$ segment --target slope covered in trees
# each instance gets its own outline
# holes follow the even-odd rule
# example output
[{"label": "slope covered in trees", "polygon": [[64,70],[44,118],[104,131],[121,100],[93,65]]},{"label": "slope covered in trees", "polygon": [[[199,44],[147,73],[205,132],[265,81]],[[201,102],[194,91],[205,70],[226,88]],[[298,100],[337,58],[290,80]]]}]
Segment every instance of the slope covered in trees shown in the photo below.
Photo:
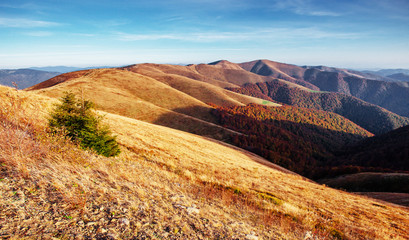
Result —
[{"label": "slope covered in trees", "polygon": [[361,141],[353,145],[348,147],[342,152],[337,155],[337,160],[334,164],[352,165],[368,167],[377,167],[394,171],[404,171],[409,172],[409,125],[395,130],[379,136],[375,136]]},{"label": "slope covered in trees", "polygon": [[376,80],[372,76],[362,72],[344,69],[321,66],[310,67],[302,67],[294,65],[265,60],[258,60],[239,64],[242,68],[262,76],[267,76],[282,79],[296,83],[314,90],[328,91],[342,93],[359,98],[364,101],[381,106],[383,108],[402,116],[409,117],[409,86],[407,82],[388,82],[381,78],[382,81]]},{"label": "slope covered in trees", "polygon": [[333,151],[338,150],[342,146],[348,143],[355,142],[371,135],[370,133],[348,120],[336,114],[328,112],[289,106],[275,107],[269,107],[253,104],[247,106],[227,107],[218,107],[214,111],[221,125],[232,130],[243,133],[242,135],[233,135],[232,143],[240,147],[251,151],[267,159],[288,169],[309,177],[316,177],[317,172],[328,164],[326,161],[333,156]]},{"label": "slope covered in trees", "polygon": [[291,87],[287,84],[279,80],[274,80],[270,82],[253,84],[246,84],[241,88],[228,88],[231,90],[240,93],[261,98],[271,101],[275,101],[286,104],[299,107],[321,110],[333,112],[345,117],[371,132],[375,134],[381,134],[409,124],[409,119],[390,112],[376,105],[371,104],[354,97],[344,94],[329,92],[322,92],[306,91],[296,87]]}]

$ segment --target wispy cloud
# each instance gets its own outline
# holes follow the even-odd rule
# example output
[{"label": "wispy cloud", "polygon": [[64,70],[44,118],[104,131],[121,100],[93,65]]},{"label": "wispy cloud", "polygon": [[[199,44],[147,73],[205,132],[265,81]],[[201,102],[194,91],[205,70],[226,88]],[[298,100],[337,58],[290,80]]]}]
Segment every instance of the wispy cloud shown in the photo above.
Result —
[{"label": "wispy cloud", "polygon": [[54,22],[37,20],[22,18],[0,18],[0,27],[20,28],[26,28],[45,27],[49,27],[58,26],[62,24]]},{"label": "wispy cloud", "polygon": [[329,16],[334,17],[341,16],[342,14],[338,12],[332,11],[334,10],[322,9],[322,8],[319,4],[315,4],[310,0],[288,0],[284,1],[280,0],[276,0],[274,4],[273,3],[273,8],[277,10],[287,10],[295,13],[299,15],[320,16]]},{"label": "wispy cloud", "polygon": [[246,41],[251,40],[255,41],[260,40],[275,40],[298,39],[357,39],[362,37],[366,34],[361,33],[332,31],[327,31],[312,27],[310,28],[271,28],[259,29],[251,31],[241,32],[209,32],[187,33],[150,34],[136,34],[120,32],[115,34],[115,38],[121,41],[135,41],[158,40],[176,40],[196,42],[206,42],[229,41]]},{"label": "wispy cloud", "polygon": [[34,31],[30,32],[26,32],[25,35],[36,37],[44,37],[53,35],[53,33],[48,31]]}]

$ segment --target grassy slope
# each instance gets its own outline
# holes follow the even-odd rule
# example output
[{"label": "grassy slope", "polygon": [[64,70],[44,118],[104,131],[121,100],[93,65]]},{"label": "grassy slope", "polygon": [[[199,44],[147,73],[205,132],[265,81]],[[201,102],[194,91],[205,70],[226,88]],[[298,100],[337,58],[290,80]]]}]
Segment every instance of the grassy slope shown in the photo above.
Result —
[{"label": "grassy slope", "polygon": [[130,71],[115,69],[97,69],[64,74],[29,89],[46,95],[52,97],[59,97],[66,91],[70,90],[79,93],[83,91],[84,97],[91,100],[97,104],[98,108],[113,113],[190,132],[201,135],[208,135],[219,139],[223,139],[231,132],[212,123],[216,121],[210,113],[212,108],[203,102],[164,83],[149,77],[144,76]]},{"label": "grassy slope", "polygon": [[247,83],[258,83],[267,82],[272,80],[275,78],[268,76],[262,76],[245,70],[237,64],[225,61],[208,64],[203,64],[184,66],[160,64],[143,64],[133,65],[125,68],[142,74],[150,74],[159,73],[169,75],[174,75],[186,77],[195,80],[208,83],[223,88],[230,88],[239,87]]},{"label": "grassy slope", "polygon": [[193,238],[249,238],[255,235],[261,238],[288,239],[301,239],[310,234],[323,238],[380,239],[404,239],[409,233],[409,220],[406,209],[346,193],[307,181],[300,176],[278,170],[259,163],[265,160],[242,150],[186,133],[112,114],[106,114],[106,121],[117,135],[123,151],[119,157],[112,159],[103,158],[81,150],[61,139],[44,134],[45,115],[54,100],[30,93],[1,88],[0,163],[0,236],[7,236],[35,238],[39,237],[82,238],[89,237],[104,238],[121,237],[182,239]]},{"label": "grassy slope", "polygon": [[[199,73],[192,69],[193,66],[189,67],[170,65],[142,64],[128,67],[127,70],[153,78],[158,81],[165,83],[171,87],[189,95],[205,103],[213,103],[222,106],[230,106],[245,105],[251,103],[263,104],[263,100],[256,98],[232,92],[221,87],[231,86],[233,84],[226,83],[225,81],[221,81],[216,78]],[[219,70],[221,69],[211,66],[215,70]],[[274,105],[274,102],[269,104]],[[245,72],[243,69],[241,72]]]},{"label": "grassy slope", "polygon": [[294,65],[276,62],[268,60],[256,60],[250,62],[240,63],[239,66],[248,71],[256,74],[264,76],[268,76],[275,79],[275,78],[282,79],[286,81],[298,84],[312,90],[319,90],[319,88],[311,83],[303,80],[305,70],[304,68]]}]

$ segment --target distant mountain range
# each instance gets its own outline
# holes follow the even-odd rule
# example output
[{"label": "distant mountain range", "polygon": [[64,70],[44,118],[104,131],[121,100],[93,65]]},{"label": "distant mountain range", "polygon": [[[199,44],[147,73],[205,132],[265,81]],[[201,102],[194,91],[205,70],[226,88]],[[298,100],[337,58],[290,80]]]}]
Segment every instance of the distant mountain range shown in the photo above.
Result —
[{"label": "distant mountain range", "polygon": [[53,72],[43,71],[28,69],[15,69],[13,70],[0,70],[0,84],[3,85],[8,86],[15,87],[13,83],[15,83],[18,88],[19,89],[23,89],[34,85],[49,79],[58,75],[62,73],[58,72]]},{"label": "distant mountain range", "polygon": [[405,82],[390,82],[368,79],[365,74],[361,74],[360,72],[343,69],[323,67],[301,67],[294,65],[279,63],[267,60],[259,60],[240,64],[244,69],[263,76],[269,76],[294,82],[304,86],[312,90],[324,91],[341,93],[355,97],[367,102],[377,105],[402,116],[409,117],[409,83]]},{"label": "distant mountain range", "polygon": [[388,75],[389,79],[390,78],[401,81],[409,82],[409,74],[399,73],[394,73],[396,74]]},{"label": "distant mountain range", "polygon": [[382,76],[387,77],[391,75],[400,73],[404,74],[409,75],[409,69],[380,69],[382,70],[373,71],[365,70],[361,72],[366,73],[378,75]]},{"label": "distant mountain range", "polygon": [[55,72],[64,73],[76,71],[89,69],[106,68],[110,68],[113,66],[107,66],[89,67],[85,67],[79,68],[81,67],[60,66],[50,66],[46,67],[30,67],[29,69],[37,70],[42,71]]},{"label": "distant mountain range", "polygon": [[17,85],[18,89],[24,89],[32,86],[54,77],[63,73],[71,72],[88,69],[109,68],[108,66],[94,67],[81,68],[77,67],[57,66],[52,66],[48,67],[35,67],[23,69],[0,69],[0,84],[6,86],[15,87],[13,83]]}]

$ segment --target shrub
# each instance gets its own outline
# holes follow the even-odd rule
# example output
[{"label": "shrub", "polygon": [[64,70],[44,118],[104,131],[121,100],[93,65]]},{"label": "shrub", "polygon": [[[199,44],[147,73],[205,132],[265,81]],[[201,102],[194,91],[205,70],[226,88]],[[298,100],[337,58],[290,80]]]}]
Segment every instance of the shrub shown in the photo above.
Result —
[{"label": "shrub", "polygon": [[102,117],[97,115],[93,110],[94,104],[89,101],[79,100],[72,92],[66,92],[64,96],[61,99],[61,104],[57,105],[51,114],[51,118],[49,120],[49,125],[52,131],[61,131],[71,139],[79,144],[83,149],[93,149],[99,154],[109,157],[119,155],[120,150],[115,136],[111,136],[111,133],[108,127],[101,124]]}]

